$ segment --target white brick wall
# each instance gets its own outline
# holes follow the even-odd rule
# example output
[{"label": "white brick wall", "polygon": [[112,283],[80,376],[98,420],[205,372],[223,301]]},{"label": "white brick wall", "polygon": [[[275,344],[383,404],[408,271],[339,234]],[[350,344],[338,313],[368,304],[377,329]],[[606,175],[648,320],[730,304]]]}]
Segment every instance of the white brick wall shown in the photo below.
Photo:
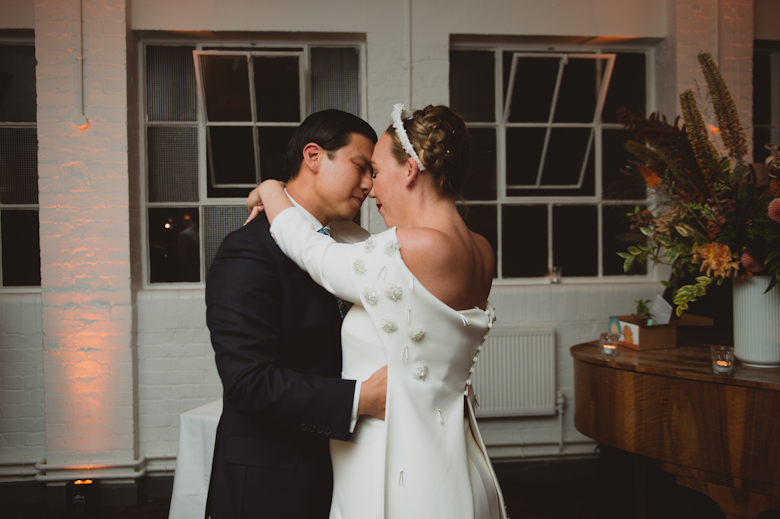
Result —
[{"label": "white brick wall", "polygon": [[45,435],[43,361],[43,334],[41,324],[41,294],[0,294],[0,462],[7,463],[37,461],[45,457],[46,440]]},{"label": "white brick wall", "polygon": [[222,387],[214,362],[214,355],[205,321],[206,307],[202,288],[185,290],[149,290],[138,293],[139,419],[141,452],[147,456],[158,457],[175,457],[177,453],[179,432],[179,417],[181,413],[220,398],[222,394]]}]

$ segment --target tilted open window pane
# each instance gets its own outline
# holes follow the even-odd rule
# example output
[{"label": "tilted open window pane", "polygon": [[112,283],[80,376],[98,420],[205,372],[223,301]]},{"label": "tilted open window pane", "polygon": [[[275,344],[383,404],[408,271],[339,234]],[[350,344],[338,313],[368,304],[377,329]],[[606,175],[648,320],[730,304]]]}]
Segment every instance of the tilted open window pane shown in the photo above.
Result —
[{"label": "tilted open window pane", "polygon": [[617,110],[622,107],[626,107],[636,114],[645,113],[646,105],[646,54],[637,52],[629,53],[615,53],[615,64],[609,81],[610,85],[604,104],[602,112],[602,122],[609,123],[617,123]]},{"label": "tilted open window pane", "polygon": [[611,63],[609,58],[596,57],[592,58],[580,58],[570,54],[564,61],[553,121],[557,123],[593,123],[600,117],[599,102],[602,90],[607,80],[606,74],[611,71]]},{"label": "tilted open window pane", "polygon": [[0,203],[7,204],[38,204],[38,184],[37,131],[35,127],[0,127]]},{"label": "tilted open window pane", "polygon": [[2,239],[2,274],[3,286],[40,286],[41,282],[40,272],[41,268],[40,257],[38,209],[32,210],[0,210],[0,235]]},{"label": "tilted open window pane", "polygon": [[208,157],[210,177],[210,187],[218,188],[255,187],[258,182],[256,171],[255,152],[253,126],[211,126],[207,128],[208,136]]},{"label": "tilted open window pane", "polygon": [[450,107],[467,121],[474,122],[495,122],[495,53],[491,51],[450,51]]},{"label": "tilted open window pane", "polygon": [[253,64],[256,113],[256,121],[261,122],[302,122],[301,115],[305,109],[301,104],[301,80],[304,76],[302,68],[302,56],[298,55],[286,56],[255,56],[251,57]]},{"label": "tilted open window pane", "polygon": [[542,277],[546,274],[548,265],[548,206],[540,205],[530,206],[504,205],[502,209],[502,277]]},{"label": "tilted open window pane", "polygon": [[151,283],[170,282],[200,282],[200,237],[198,207],[189,208],[149,208],[147,221],[148,225],[150,272],[150,279]]},{"label": "tilted open window pane", "polygon": [[36,98],[36,81],[35,70],[36,62],[34,45],[0,45],[0,122],[36,122],[37,113]]},{"label": "tilted open window pane", "polygon": [[359,116],[360,112],[360,103],[359,56],[358,49],[351,47],[315,47],[310,49],[311,112],[315,112],[327,109],[338,109]]},{"label": "tilted open window pane", "polygon": [[557,56],[538,56],[524,57],[514,52],[505,52],[503,57],[504,65],[504,103],[505,119],[511,123],[545,123],[549,121],[559,71],[561,58]]},{"label": "tilted open window pane", "polygon": [[252,120],[247,55],[243,53],[235,55],[198,54],[207,120],[211,122],[235,122]]},{"label": "tilted open window pane", "polygon": [[551,128],[549,132],[549,138],[545,155],[544,165],[539,183],[544,186],[557,186],[573,188],[580,188],[585,175],[589,156],[592,152],[593,144],[593,130],[589,128]]},{"label": "tilted open window pane", "polygon": [[147,46],[146,51],[146,64],[147,116],[149,121],[195,121],[197,115],[196,84],[192,51],[196,48],[191,46]]}]

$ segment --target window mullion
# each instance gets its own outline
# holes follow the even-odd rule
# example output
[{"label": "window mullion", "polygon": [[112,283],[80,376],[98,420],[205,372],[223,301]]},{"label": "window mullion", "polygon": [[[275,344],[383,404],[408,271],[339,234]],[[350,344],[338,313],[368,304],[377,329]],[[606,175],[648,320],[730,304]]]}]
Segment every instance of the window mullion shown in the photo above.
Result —
[{"label": "window mullion", "polygon": [[564,55],[559,60],[559,66],[550,109],[548,116],[547,126],[545,134],[545,138],[541,154],[535,187],[539,188],[541,184],[543,171],[546,160],[547,151],[551,134],[552,126],[562,79],[564,68],[568,61],[568,56]]}]

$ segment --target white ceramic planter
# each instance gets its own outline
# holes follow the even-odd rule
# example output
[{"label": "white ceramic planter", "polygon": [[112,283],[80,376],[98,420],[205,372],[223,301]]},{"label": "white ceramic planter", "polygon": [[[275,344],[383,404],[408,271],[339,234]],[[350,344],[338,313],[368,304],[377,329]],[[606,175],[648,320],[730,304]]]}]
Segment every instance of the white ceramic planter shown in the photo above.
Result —
[{"label": "white ceramic planter", "polygon": [[744,364],[750,366],[771,368],[780,367],[780,285],[767,294],[763,294],[769,282],[768,278],[764,277],[743,280],[733,279],[733,305],[735,357]]}]

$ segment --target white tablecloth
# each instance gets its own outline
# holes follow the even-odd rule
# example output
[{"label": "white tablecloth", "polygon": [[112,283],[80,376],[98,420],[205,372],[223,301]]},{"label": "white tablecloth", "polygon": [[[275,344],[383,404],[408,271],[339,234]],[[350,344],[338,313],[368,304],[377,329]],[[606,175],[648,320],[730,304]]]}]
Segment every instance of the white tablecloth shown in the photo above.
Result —
[{"label": "white tablecloth", "polygon": [[181,422],[179,442],[169,519],[199,519],[204,517],[217,428],[222,411],[222,399],[213,402],[181,414]]}]

